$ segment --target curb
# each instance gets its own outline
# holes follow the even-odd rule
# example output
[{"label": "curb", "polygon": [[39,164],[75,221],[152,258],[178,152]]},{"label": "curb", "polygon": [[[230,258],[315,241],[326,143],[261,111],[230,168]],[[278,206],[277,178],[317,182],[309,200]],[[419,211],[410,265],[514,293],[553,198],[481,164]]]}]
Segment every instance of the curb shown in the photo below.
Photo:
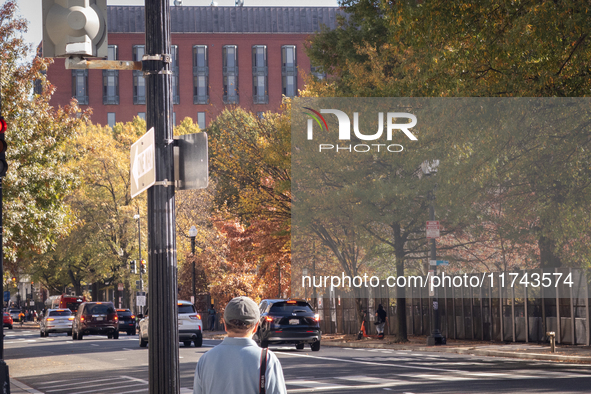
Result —
[{"label": "curb", "polygon": [[434,352],[463,354],[483,356],[501,357],[523,359],[546,361],[565,362],[587,364],[591,364],[591,357],[587,356],[576,356],[553,354],[525,353],[525,352],[518,353],[499,350],[491,350],[479,349],[475,347],[465,347],[461,348],[455,347],[442,347],[438,346],[430,347],[422,347],[373,343],[353,342],[349,342],[323,341],[322,346],[354,348],[370,348],[383,349],[406,350],[425,352]]}]

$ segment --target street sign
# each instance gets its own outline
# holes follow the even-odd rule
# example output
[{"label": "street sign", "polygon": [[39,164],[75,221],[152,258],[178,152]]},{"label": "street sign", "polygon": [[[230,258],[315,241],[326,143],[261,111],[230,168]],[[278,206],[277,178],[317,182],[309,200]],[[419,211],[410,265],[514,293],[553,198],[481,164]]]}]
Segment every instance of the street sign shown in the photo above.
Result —
[{"label": "street sign", "polygon": [[34,306],[35,304],[35,303],[32,299],[30,302],[30,306]]},{"label": "street sign", "polygon": [[142,306],[142,307],[146,305],[146,297],[145,292],[137,292],[136,301],[136,305],[138,306]]},{"label": "street sign", "polygon": [[4,301],[7,302],[10,300],[10,291],[4,291]]},{"label": "street sign", "polygon": [[449,265],[449,261],[445,260],[429,260],[430,265],[433,266],[447,266]]},{"label": "street sign", "polygon": [[440,236],[440,230],[439,221],[427,221],[426,224],[426,237],[429,239],[439,238]]},{"label": "street sign", "polygon": [[123,291],[124,289],[124,285],[123,283],[119,283],[118,286],[118,291]]},{"label": "street sign", "polygon": [[174,152],[175,179],[177,182],[177,190],[189,190],[202,189],[208,187],[208,141],[206,132],[204,132],[182,135],[176,138]]},{"label": "street sign", "polygon": [[133,198],[156,183],[155,160],[155,133],[153,127],[132,145],[130,151],[130,157],[131,197]]}]

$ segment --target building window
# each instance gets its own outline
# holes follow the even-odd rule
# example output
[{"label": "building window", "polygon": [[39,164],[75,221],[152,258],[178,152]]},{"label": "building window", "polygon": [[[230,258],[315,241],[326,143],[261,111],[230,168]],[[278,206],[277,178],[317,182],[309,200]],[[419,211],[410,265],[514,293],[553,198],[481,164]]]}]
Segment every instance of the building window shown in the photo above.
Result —
[{"label": "building window", "polygon": [[193,47],[193,66],[194,88],[194,104],[208,104],[208,67],[207,46],[201,45],[197,45]]},{"label": "building window", "polygon": [[256,115],[259,120],[263,120],[264,118],[264,113],[263,111],[260,111],[256,112]]},{"label": "building window", "polygon": [[253,81],[253,104],[268,104],[268,77],[267,54],[267,47],[263,45],[256,45],[252,47],[252,59]]},{"label": "building window", "polygon": [[[119,70],[103,70],[103,105],[113,104],[118,105],[119,103],[119,82],[118,84]],[[115,45],[108,45],[108,60],[118,60],[118,47]]]},{"label": "building window", "polygon": [[171,52],[172,62],[171,66],[172,76],[172,90],[173,104],[180,104],[179,83],[178,49],[178,45],[171,45]]},{"label": "building window", "polygon": [[138,112],[138,115],[137,116],[145,121],[146,119],[146,113],[144,112]]},{"label": "building window", "polygon": [[202,130],[206,128],[206,117],[205,112],[198,112],[197,115],[197,123],[200,129]]},{"label": "building window", "polygon": [[108,112],[110,113],[107,113],[107,118],[108,126],[112,128],[113,127],[115,126],[116,121],[116,117],[115,113],[111,112]]},{"label": "building window", "polygon": [[311,66],[311,74],[319,80],[323,80],[326,79],[326,73],[322,71],[321,67]]},{"label": "building window", "polygon": [[[134,70],[133,73],[133,104],[146,104],[146,94],[145,79],[143,75],[142,71]],[[133,61],[141,61],[145,53],[145,45],[134,45],[133,48]]]},{"label": "building window", "polygon": [[282,46],[282,94],[288,97],[292,97],[296,96],[297,88],[297,74],[296,51],[296,47],[293,45]]},{"label": "building window", "polygon": [[72,93],[73,97],[77,99],[78,104],[84,105],[88,105],[89,101],[88,94],[88,69],[81,70],[77,69],[78,70],[72,70],[72,87],[73,91]]},{"label": "building window", "polygon": [[228,45],[223,47],[222,54],[223,52],[223,86],[224,84],[223,100],[225,104],[238,104],[239,100],[238,87],[238,69],[237,46],[233,45]]}]

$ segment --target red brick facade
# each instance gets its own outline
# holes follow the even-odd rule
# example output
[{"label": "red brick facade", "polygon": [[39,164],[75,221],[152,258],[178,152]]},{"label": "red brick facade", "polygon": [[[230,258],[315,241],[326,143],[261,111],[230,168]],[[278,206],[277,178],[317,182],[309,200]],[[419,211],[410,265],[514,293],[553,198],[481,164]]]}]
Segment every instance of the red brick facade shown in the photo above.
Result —
[{"label": "red brick facade", "polygon": [[[278,111],[282,100],[282,67],[281,46],[286,45],[295,45],[298,74],[297,82],[299,90],[303,88],[302,72],[310,74],[310,62],[304,52],[304,43],[309,34],[231,33],[172,33],[171,43],[178,46],[180,103],[173,106],[177,125],[187,116],[197,122],[197,112],[205,112],[207,125],[226,107],[223,103],[222,46],[227,45],[236,45],[238,53],[238,78],[239,106],[255,113],[262,111]],[[107,125],[107,113],[115,113],[116,122],[129,122],[141,112],[146,112],[146,105],[133,105],[133,78],[132,71],[119,71],[119,105],[103,105],[103,70],[88,70],[88,105],[81,105],[82,108],[91,107],[93,111],[92,122]],[[208,49],[209,79],[209,105],[193,105],[193,45],[206,45]],[[269,105],[253,104],[252,49],[253,45],[267,45]],[[69,103],[72,97],[72,71],[65,68],[63,59],[55,59],[55,63],[47,71],[48,80],[58,88],[52,99],[52,105],[64,105]],[[133,60],[132,50],[134,45],[145,45],[145,33],[110,33],[108,37],[109,45],[118,45],[118,60]]]}]

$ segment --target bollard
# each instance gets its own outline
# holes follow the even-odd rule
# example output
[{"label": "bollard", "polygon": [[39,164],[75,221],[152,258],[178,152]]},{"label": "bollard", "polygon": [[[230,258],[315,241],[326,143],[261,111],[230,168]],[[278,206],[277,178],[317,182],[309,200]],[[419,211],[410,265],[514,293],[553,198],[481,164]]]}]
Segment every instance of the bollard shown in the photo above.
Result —
[{"label": "bollard", "polygon": [[546,332],[546,334],[549,338],[550,342],[551,350],[552,353],[555,353],[555,332]]}]

